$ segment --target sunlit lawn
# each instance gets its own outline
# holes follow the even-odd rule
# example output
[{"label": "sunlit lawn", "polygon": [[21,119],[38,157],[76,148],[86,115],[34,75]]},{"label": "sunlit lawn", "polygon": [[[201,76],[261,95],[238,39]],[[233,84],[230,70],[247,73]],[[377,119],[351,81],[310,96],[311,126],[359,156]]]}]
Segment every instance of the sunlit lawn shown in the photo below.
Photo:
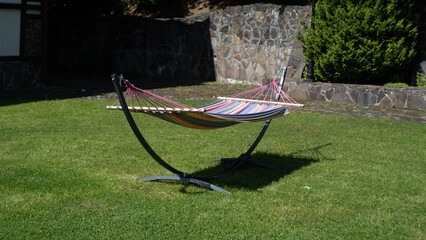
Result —
[{"label": "sunlit lawn", "polygon": [[[121,111],[109,111],[104,108],[111,101],[63,100],[20,103],[0,102],[0,239],[314,239],[425,239],[426,207],[425,201],[426,183],[426,125],[393,121],[298,112],[272,121],[270,128],[254,154],[253,160],[268,163],[284,169],[285,173],[252,167],[245,167],[236,172],[210,182],[234,194],[230,195],[185,183],[171,182],[137,182],[136,178],[170,174],[150,157],[136,140]],[[172,165],[181,170],[201,174],[224,167],[216,163],[203,160],[224,157],[235,157],[248,149],[264,123],[248,123],[218,130],[200,131],[177,126],[142,114],[134,115],[146,138],[157,152]],[[194,106],[203,102],[188,102]]]}]

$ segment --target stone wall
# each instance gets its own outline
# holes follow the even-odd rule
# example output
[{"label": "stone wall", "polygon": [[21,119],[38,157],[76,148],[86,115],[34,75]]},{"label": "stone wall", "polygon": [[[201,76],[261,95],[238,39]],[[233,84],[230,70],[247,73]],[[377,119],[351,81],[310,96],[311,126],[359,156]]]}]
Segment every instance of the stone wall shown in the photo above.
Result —
[{"label": "stone wall", "polygon": [[266,4],[256,4],[244,6],[235,6],[187,19],[149,19],[133,16],[89,17],[78,19],[62,19],[48,28],[50,32],[48,70],[62,73],[107,75],[113,72],[120,72],[128,76],[142,77],[157,84],[180,85],[208,81],[247,82],[261,84],[263,79],[272,79],[278,72],[280,68],[290,63],[295,67],[289,70],[289,76],[293,76],[297,69],[300,75],[304,65],[304,59],[301,53],[302,45],[298,43],[298,50],[293,58],[291,50],[295,44],[295,33],[302,29],[299,21],[309,13],[309,7]]},{"label": "stone wall", "polygon": [[339,103],[354,104],[370,106],[392,107],[419,110],[426,110],[426,88],[394,88],[381,86],[365,85],[343,84],[337,84],[314,82],[292,81],[286,81],[284,87],[284,91],[297,100],[306,100],[327,101]]},{"label": "stone wall", "polygon": [[265,80],[270,80],[277,75],[280,69],[290,63],[288,76],[293,78],[298,73],[300,78],[304,65],[305,60],[302,55],[302,45],[295,40],[296,32],[303,30],[300,22],[302,18],[306,18],[310,11],[310,7],[300,6],[290,6],[267,4],[255,4],[251,5],[228,7],[222,10],[216,11],[210,14],[211,25],[210,26],[210,32],[215,58],[216,77],[218,81],[233,82],[243,82],[261,84]]}]

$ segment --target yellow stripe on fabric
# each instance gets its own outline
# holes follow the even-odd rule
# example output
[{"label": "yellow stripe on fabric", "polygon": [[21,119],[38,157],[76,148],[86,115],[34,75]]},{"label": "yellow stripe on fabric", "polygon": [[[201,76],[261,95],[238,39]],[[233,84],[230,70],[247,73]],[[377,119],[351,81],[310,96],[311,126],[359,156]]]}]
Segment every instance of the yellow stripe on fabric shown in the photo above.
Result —
[{"label": "yellow stripe on fabric", "polygon": [[193,123],[181,118],[175,114],[171,113],[167,113],[167,115],[177,123],[183,126],[190,127],[190,128],[203,129],[214,129],[217,127],[210,127],[197,124]]},{"label": "yellow stripe on fabric", "polygon": [[184,120],[179,118],[174,114],[168,113],[167,114],[163,113],[168,116],[167,117],[177,124],[187,127],[192,128],[200,128],[198,127],[197,127],[190,123]]},{"label": "yellow stripe on fabric", "polygon": [[150,112],[146,112],[146,114],[147,114],[154,117],[158,118],[162,120],[164,120],[168,122],[176,124],[187,127],[191,127],[192,128],[191,126],[184,123],[185,122],[177,121],[172,117],[170,113],[165,113],[155,112],[157,113]]},{"label": "yellow stripe on fabric", "polygon": [[250,113],[258,113],[259,112],[259,108],[260,109],[264,106],[260,104],[258,106],[253,109]]},{"label": "yellow stripe on fabric", "polygon": [[211,121],[216,122],[229,122],[229,121],[214,117],[207,115],[203,113],[188,112],[187,114],[186,112],[186,115],[203,120]]},{"label": "yellow stripe on fabric", "polygon": [[249,103],[242,103],[244,104],[240,104],[238,107],[238,108],[235,109],[231,112],[228,114],[237,114],[243,110],[249,105],[251,104]]},{"label": "yellow stripe on fabric", "polygon": [[[207,126],[198,124],[184,119],[180,117],[176,114],[175,113],[161,112],[155,112],[157,113],[149,112],[145,112],[145,114],[147,114],[165,121],[179,125],[186,127],[197,129],[201,129],[205,130],[221,128],[227,126]],[[209,118],[214,122],[220,123],[223,122],[230,122],[230,121],[206,115],[202,113],[194,113],[195,115],[204,116],[207,118]],[[188,115],[190,114],[185,113]]]},{"label": "yellow stripe on fabric", "polygon": [[243,109],[246,104],[247,103],[239,103],[237,106],[230,111],[229,110],[227,114],[231,114],[229,115],[235,114]]}]

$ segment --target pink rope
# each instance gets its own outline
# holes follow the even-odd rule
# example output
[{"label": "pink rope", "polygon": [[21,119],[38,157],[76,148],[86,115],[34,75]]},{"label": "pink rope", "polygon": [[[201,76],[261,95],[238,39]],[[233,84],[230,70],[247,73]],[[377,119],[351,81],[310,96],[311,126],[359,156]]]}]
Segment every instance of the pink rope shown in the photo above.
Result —
[{"label": "pink rope", "polygon": [[276,97],[279,95],[281,99],[280,102],[297,103],[281,90],[276,82],[277,78],[274,78],[269,84],[250,90],[232,95],[229,97],[240,98],[269,101],[275,101]]},{"label": "pink rope", "polygon": [[[158,108],[158,107],[169,108],[193,108],[193,107],[173,101],[165,98],[146,91],[136,87],[127,80],[124,81],[124,82],[127,88],[126,92],[131,93],[140,98],[144,102],[148,103],[147,105]],[[133,107],[133,103],[132,101],[132,105]]]},{"label": "pink rope", "polygon": [[[168,99],[149,92],[136,87],[127,80],[124,81],[127,88],[125,93],[126,101],[132,107],[136,104],[142,108],[143,106],[156,108],[157,112],[161,108],[185,108],[194,109],[194,107],[173,101]],[[280,97],[279,102],[289,103],[293,104],[297,104],[297,102],[287,95],[278,85],[275,77],[269,84],[252,89],[247,91],[234,94],[228,97],[234,98],[238,98],[254,100],[273,101],[279,96]],[[234,101],[223,101],[213,105],[206,109],[206,111],[211,111],[225,107]],[[288,106],[287,114],[293,112],[301,107]],[[266,108],[266,105],[261,107],[262,108]],[[117,100],[114,104],[118,104]]]}]

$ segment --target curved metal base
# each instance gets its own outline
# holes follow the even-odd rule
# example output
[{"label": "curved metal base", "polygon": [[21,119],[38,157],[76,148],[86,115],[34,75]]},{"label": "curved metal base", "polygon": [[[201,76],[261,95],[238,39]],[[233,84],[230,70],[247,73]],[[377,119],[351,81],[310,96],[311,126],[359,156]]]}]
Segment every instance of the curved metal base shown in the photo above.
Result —
[{"label": "curved metal base", "polygon": [[200,179],[189,178],[177,176],[155,176],[153,177],[139,178],[136,180],[141,181],[148,181],[167,180],[171,180],[182,181],[191,183],[209,188],[216,191],[225,193],[233,195],[232,194],[232,193],[225,190],[207,182],[199,180]]},{"label": "curved metal base", "polygon": [[[179,171],[164,161],[151,147],[142,135],[133,118],[128,108],[126,100],[123,95],[121,89],[124,78],[122,75],[118,76],[113,73],[112,79],[117,96],[125,116],[133,132],[141,144],[156,162],[171,172],[178,176],[159,176],[137,179],[141,181],[170,180],[184,181],[206,187],[216,191],[233,194],[207,182],[200,180],[201,179],[209,179],[218,177],[230,172],[234,171],[240,167],[243,163],[247,162],[259,166],[283,172],[283,170],[274,167],[270,165],[249,160],[250,156],[261,140],[269,126],[271,120],[267,120],[258,136],[247,152],[242,154],[238,158],[226,159],[228,158],[218,159],[221,161],[229,161],[230,165],[217,173],[209,176],[194,176],[190,174]],[[286,68],[283,68],[281,72],[281,80],[279,88],[282,89],[285,77]],[[276,96],[276,101],[279,101],[280,95],[278,92]]]}]

